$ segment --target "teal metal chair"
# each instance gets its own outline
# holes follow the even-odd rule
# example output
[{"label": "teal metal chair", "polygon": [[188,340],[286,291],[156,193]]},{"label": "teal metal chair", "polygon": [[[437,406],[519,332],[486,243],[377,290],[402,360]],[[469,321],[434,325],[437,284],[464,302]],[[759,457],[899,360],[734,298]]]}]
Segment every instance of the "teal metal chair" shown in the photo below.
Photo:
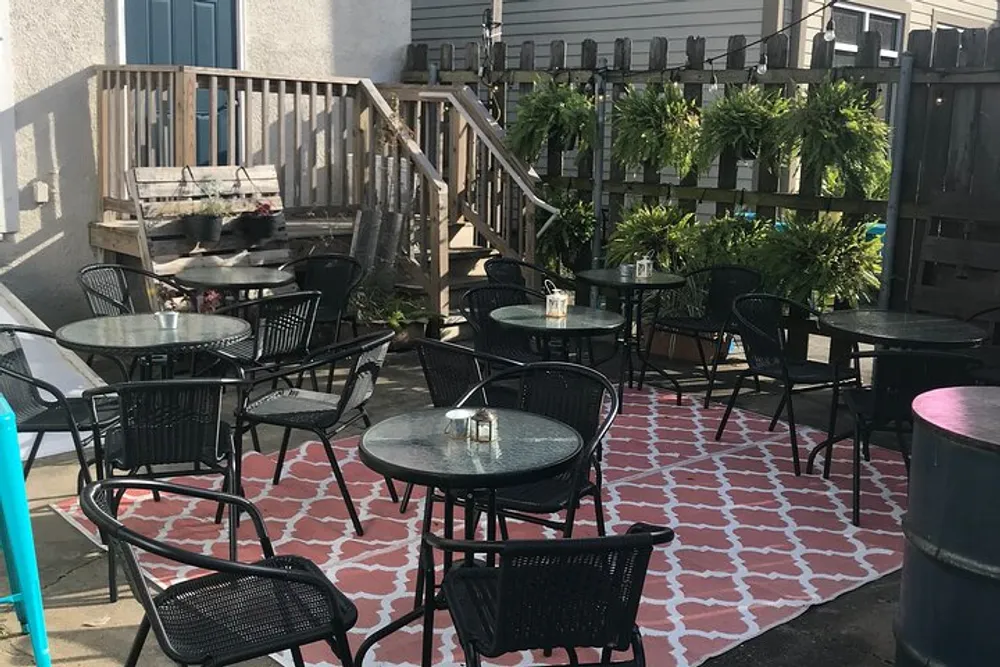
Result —
[{"label": "teal metal chair", "polygon": [[0,543],[2,547],[11,594],[0,598],[1,604],[12,604],[24,632],[29,634],[37,666],[50,667],[51,664],[33,536],[20,457],[20,449],[14,413],[4,397],[0,394]]}]

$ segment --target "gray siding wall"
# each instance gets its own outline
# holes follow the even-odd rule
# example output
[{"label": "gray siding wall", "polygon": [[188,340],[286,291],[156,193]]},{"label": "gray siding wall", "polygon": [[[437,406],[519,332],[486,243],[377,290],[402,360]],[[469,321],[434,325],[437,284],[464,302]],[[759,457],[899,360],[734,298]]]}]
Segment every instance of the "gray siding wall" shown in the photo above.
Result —
[{"label": "gray siding wall", "polygon": [[[725,53],[728,36],[745,33],[751,42],[761,35],[762,0],[596,0],[505,0],[503,20],[503,40],[508,43],[509,65],[517,66],[522,41],[536,41],[536,64],[544,68],[548,63],[548,44],[556,38],[567,41],[567,65],[578,66],[582,39],[591,38],[598,42],[599,56],[611,59],[615,37],[629,37],[633,44],[633,68],[642,69],[648,62],[648,45],[653,37],[666,37],[669,42],[669,64],[683,64],[686,38],[691,35],[706,37],[707,56]],[[432,62],[437,61],[437,48],[443,41],[456,44],[457,67],[464,67],[464,44],[480,40],[482,13],[490,4],[488,0],[413,0],[412,29],[414,41],[430,44]]]}]

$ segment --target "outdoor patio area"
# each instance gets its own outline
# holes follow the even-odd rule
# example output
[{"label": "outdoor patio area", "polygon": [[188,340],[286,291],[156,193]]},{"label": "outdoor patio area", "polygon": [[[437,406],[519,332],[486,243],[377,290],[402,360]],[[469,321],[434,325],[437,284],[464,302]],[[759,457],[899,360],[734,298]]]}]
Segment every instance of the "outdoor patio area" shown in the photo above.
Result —
[{"label": "outdoor patio area", "polygon": [[[896,454],[875,448],[864,486],[865,526],[859,530],[850,525],[849,445],[842,443],[829,482],[817,475],[793,476],[785,424],[768,433],[767,420],[777,403],[767,383],[762,394],[747,394],[721,442],[712,437],[722,412],[720,405],[704,410],[692,392],[679,407],[671,390],[627,390],[624,405],[605,445],[605,507],[609,534],[620,533],[637,520],[675,528],[676,541],[657,552],[650,567],[639,618],[650,665],[694,665],[721,653],[708,665],[751,665],[767,653],[769,664],[828,664],[881,665],[891,653],[891,618],[898,581],[890,575],[902,564],[899,520],[905,508],[905,472]],[[277,553],[309,557],[358,605],[361,616],[350,638],[354,651],[367,634],[410,608],[419,546],[421,491],[403,515],[390,499],[380,477],[357,460],[357,437],[353,432],[336,443],[337,454],[366,531],[363,537],[354,536],[321,447],[305,437],[294,438],[280,485],[271,484],[280,430],[262,430],[262,454],[248,453],[243,468],[246,495],[263,510]],[[64,664],[118,665],[128,652],[141,610],[123,585],[119,603],[107,603],[105,553],[73,494],[78,465],[64,458],[39,462],[28,481],[53,655]],[[126,524],[154,537],[176,541],[197,552],[226,555],[226,526],[213,523],[211,505],[138,495],[125,501],[120,512]],[[369,409],[375,422],[429,405],[429,398],[415,353],[390,354]],[[419,665],[420,622],[380,643],[365,665]],[[446,611],[438,612],[435,665],[463,664]],[[162,587],[197,575],[194,569],[151,558],[143,560],[151,580]],[[818,425],[825,420],[829,394],[804,395],[797,404],[801,420]],[[2,643],[11,665],[32,664],[26,637],[10,637]],[[337,664],[326,647],[317,643],[303,652],[308,665]],[[556,536],[555,530],[511,522],[511,537]],[[595,535],[592,511],[581,508],[576,537]],[[172,664],[151,641],[138,664]],[[249,533],[241,533],[241,559],[248,562],[260,556]],[[799,432],[806,445],[823,439],[819,430],[804,425]],[[827,352],[823,338],[815,338],[811,355],[821,359]],[[799,618],[804,611],[877,581]],[[546,664],[540,653],[535,662],[505,660],[498,664]],[[684,389],[696,392],[704,382],[686,380]],[[4,627],[16,633],[17,621],[8,614]],[[771,628],[777,630],[733,650]],[[780,656],[767,647],[781,644]]]}]

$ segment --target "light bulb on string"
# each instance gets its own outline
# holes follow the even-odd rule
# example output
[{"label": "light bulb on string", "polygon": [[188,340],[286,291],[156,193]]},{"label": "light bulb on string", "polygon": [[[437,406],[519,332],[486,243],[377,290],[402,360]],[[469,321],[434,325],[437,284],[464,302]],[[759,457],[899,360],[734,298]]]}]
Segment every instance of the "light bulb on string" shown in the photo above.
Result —
[{"label": "light bulb on string", "polygon": [[717,92],[719,89],[719,84],[717,75],[713,71],[711,79],[711,83],[708,89],[712,92]]},{"label": "light bulb on string", "polygon": [[757,74],[761,75],[765,75],[768,70],[768,59],[766,53],[762,53],[758,64],[756,70]]},{"label": "light bulb on string", "polygon": [[832,42],[836,40],[836,29],[835,22],[832,17],[827,23],[823,35],[823,39],[827,42]]}]

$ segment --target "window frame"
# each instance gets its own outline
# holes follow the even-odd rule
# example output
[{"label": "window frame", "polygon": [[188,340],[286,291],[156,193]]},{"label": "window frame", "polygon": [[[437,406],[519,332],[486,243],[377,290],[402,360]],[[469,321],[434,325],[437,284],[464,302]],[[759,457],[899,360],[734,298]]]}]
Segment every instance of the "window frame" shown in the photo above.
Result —
[{"label": "window frame", "polygon": [[[830,18],[835,19],[835,10],[841,9],[861,14],[863,18],[862,33],[869,31],[872,16],[893,20],[897,21],[896,49],[880,48],[879,59],[892,59],[897,65],[902,52],[902,46],[906,21],[905,13],[846,2],[837,2],[830,11]],[[857,54],[860,46],[834,41],[834,52],[844,54]]]}]

